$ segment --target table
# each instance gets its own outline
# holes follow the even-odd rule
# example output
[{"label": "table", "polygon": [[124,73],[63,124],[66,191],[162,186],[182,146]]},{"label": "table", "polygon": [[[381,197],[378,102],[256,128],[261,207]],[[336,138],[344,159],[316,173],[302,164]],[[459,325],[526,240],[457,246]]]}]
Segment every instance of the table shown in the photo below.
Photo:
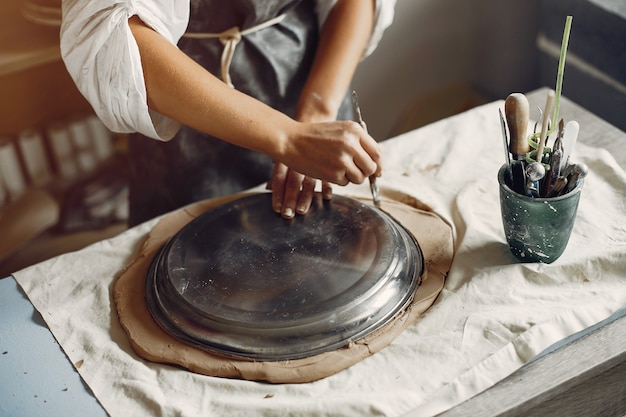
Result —
[{"label": "table", "polygon": [[[453,407],[431,405],[428,401],[415,409],[407,402],[401,414],[397,409],[387,410],[383,401],[370,406],[369,412],[391,415],[430,415],[444,412],[444,415],[522,415],[532,408],[536,415],[553,414],[552,405],[567,414],[572,414],[568,406],[579,412],[582,403],[571,401],[572,397],[581,395],[580,387],[588,388],[584,391],[585,399],[598,400],[589,402],[594,412],[607,411],[612,407],[616,415],[623,415],[625,404],[623,383],[610,384],[624,379],[626,323],[623,308],[613,307],[612,317],[580,333],[576,333],[543,352],[508,376],[466,395],[465,401]],[[0,336],[0,412],[7,415],[96,415],[107,415],[76,372],[67,356],[73,356],[72,349],[62,351],[42,323],[33,307],[12,278],[0,280],[0,315],[5,318]],[[626,166],[626,153],[620,150],[626,149],[626,135],[564,98],[561,108],[563,116],[580,122],[581,128],[580,141],[608,148],[622,167]],[[457,120],[465,120],[494,109],[493,105],[485,108],[477,108],[447,122],[446,129],[454,129]],[[543,89],[528,94],[531,103],[542,106],[547,90]],[[424,323],[436,316],[450,295],[446,294],[431,315],[424,318]],[[408,184],[416,179],[399,172],[393,179]],[[149,231],[149,225],[143,225],[133,232],[140,237]],[[277,391],[297,392],[302,387],[275,387]],[[490,134],[499,131],[497,116],[494,112],[494,127],[489,127]],[[424,199],[437,205],[436,195],[425,195]],[[410,135],[396,140],[396,144],[413,139],[417,136]],[[377,360],[392,354],[385,350],[375,355]],[[436,131],[437,126],[425,127],[423,132]],[[457,194],[458,190],[441,190],[441,193]],[[93,256],[94,249],[77,253]],[[353,403],[354,413],[364,413]],[[86,369],[75,361],[80,373]],[[599,403],[608,404],[606,409],[598,408]],[[406,347],[400,340],[397,345],[401,349]],[[626,304],[621,298],[617,301],[622,307]],[[500,137],[495,137],[493,142],[500,143]],[[450,133],[462,137],[463,132]],[[244,384],[232,383],[239,388]],[[314,415],[324,415],[321,410]],[[590,319],[594,324],[599,320]]]},{"label": "table", "polygon": [[107,414],[84,383],[46,326],[40,315],[34,308],[12,277],[0,279],[0,363],[0,416],[64,416],[71,417],[88,416],[99,417]]}]

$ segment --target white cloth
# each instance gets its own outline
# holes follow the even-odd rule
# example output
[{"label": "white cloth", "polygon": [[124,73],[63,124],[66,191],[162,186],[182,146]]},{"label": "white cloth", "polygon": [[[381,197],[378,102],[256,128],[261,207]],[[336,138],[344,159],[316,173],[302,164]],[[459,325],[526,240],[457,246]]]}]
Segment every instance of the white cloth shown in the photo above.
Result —
[{"label": "white cloth", "polygon": [[[128,19],[134,14],[173,44],[177,44],[187,27],[189,16],[189,2],[182,0],[62,0],[61,52],[64,63],[78,88],[90,103],[99,117],[110,130],[122,133],[138,132],[155,139],[170,140],[180,128],[179,123],[148,108],[146,90],[138,47],[128,25]],[[392,22],[396,0],[376,0],[375,24],[364,54],[369,55],[376,47],[384,31]],[[324,21],[337,0],[316,0],[320,26]]]},{"label": "white cloth", "polygon": [[[590,171],[583,189],[578,213],[570,243],[562,257],[552,264],[518,264],[506,245],[500,216],[497,172],[504,159],[497,112],[500,100],[381,143],[386,168],[380,180],[382,195],[404,194],[426,203],[453,226],[457,252],[443,291],[433,307],[386,348],[342,372],[314,383],[277,385],[200,376],[178,368],[146,362],[134,353],[117,319],[110,292],[115,277],[137,252],[140,244],[157,219],[75,253],[63,255],[16,273],[16,278],[92,391],[112,417],[123,416],[333,416],[400,416],[413,410],[415,415],[426,416],[442,412],[495,384],[552,344],[602,320],[626,305],[626,175],[608,152],[578,144],[572,160],[588,164]],[[368,196],[367,184],[335,190],[344,194]]]}]

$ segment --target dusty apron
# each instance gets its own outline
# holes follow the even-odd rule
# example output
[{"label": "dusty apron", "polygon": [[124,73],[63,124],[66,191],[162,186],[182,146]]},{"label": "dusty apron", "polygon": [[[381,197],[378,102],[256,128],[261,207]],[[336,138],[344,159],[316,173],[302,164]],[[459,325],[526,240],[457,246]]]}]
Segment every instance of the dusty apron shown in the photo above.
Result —
[{"label": "dusty apron", "polygon": [[[230,82],[237,89],[292,117],[294,117],[299,96],[313,61],[318,39],[318,24],[312,0],[281,0],[265,1],[243,0],[190,0],[190,20],[186,35],[179,43],[180,49],[216,76]],[[174,139],[165,143],[136,134],[131,136],[129,144],[130,168],[130,212],[129,225],[133,226],[154,217],[199,200],[235,193],[264,183],[271,177],[273,162],[269,156],[235,146],[187,127],[183,126]],[[238,26],[243,35],[231,54],[225,54],[225,49],[234,45],[224,45],[219,38],[200,34],[218,34]],[[337,117],[343,119],[351,118],[350,102],[347,95]],[[222,59],[228,59],[225,77]]]}]

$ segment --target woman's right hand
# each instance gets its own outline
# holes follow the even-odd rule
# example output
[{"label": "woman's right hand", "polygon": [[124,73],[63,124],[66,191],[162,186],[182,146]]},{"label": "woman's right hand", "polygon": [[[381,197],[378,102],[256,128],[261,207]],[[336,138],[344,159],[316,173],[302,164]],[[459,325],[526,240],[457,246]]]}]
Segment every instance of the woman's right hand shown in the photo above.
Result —
[{"label": "woman's right hand", "polygon": [[357,123],[353,121],[334,121],[319,123],[297,123],[294,131],[289,132],[279,159],[283,163],[293,169],[307,176],[340,185],[346,185],[350,183],[361,184],[371,175],[379,176],[381,172],[381,155],[378,143]]}]

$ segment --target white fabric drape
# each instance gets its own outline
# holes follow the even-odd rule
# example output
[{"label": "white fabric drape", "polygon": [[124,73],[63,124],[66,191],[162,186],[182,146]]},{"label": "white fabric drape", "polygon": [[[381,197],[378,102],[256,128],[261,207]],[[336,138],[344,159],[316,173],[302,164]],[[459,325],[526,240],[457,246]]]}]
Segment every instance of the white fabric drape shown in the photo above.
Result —
[{"label": "white fabric drape", "polygon": [[[626,174],[607,151],[578,143],[572,161],[586,163],[590,170],[584,186],[573,233],[564,255],[552,264],[517,264],[506,246],[500,215],[497,172],[504,159],[497,115],[501,102],[494,102],[381,143],[386,168],[379,182],[384,197],[404,196],[424,202],[453,226],[457,251],[443,291],[433,306],[386,348],[342,372],[314,383],[278,385],[207,377],[142,360],[134,353],[117,319],[110,292],[116,276],[132,258],[156,219],[75,253],[64,255],[15,273],[16,278],[72,362],[82,364],[77,370],[112,417],[123,416],[313,416],[400,416],[414,409],[416,415],[430,416],[454,406],[503,379],[553,343],[602,320],[626,305]],[[334,192],[369,197],[369,188],[365,185],[336,188]]]}]

